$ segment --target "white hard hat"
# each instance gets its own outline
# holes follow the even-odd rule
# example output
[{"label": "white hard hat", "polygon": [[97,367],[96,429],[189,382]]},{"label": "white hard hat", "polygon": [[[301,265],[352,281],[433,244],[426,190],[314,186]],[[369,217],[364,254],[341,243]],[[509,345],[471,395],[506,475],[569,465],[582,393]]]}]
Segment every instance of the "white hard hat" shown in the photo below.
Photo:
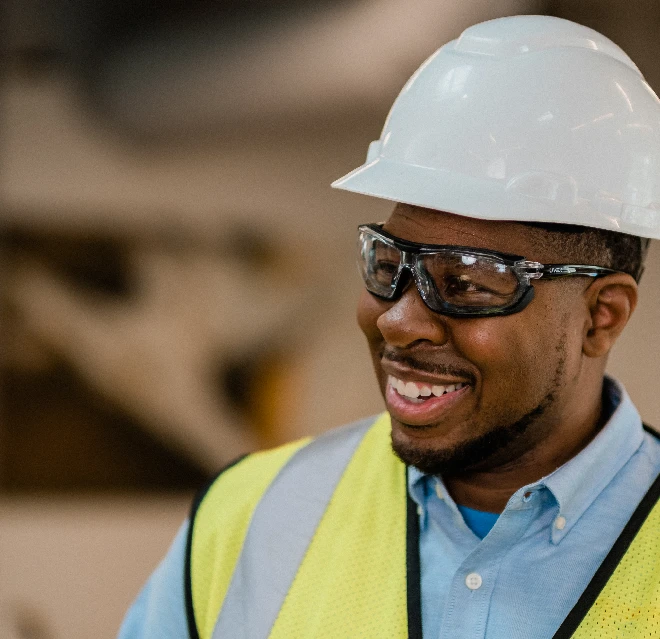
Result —
[{"label": "white hard hat", "polygon": [[366,163],[332,184],[336,188],[467,216],[488,219],[574,224],[628,233],[649,238],[660,238],[660,101],[629,57],[614,43],[597,32],[572,22],[547,16],[514,16],[476,24],[434,53],[411,77],[393,104],[380,139],[370,144]]}]

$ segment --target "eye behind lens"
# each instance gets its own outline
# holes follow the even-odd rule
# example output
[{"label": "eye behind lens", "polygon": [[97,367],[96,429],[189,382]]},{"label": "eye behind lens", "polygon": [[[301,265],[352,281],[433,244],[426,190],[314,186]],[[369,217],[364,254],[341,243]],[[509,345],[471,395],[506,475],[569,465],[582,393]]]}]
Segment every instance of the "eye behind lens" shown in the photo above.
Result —
[{"label": "eye behind lens", "polygon": [[518,278],[511,267],[488,257],[458,252],[447,252],[424,256],[423,265],[438,292],[447,302],[472,306],[501,306],[509,303],[516,298],[520,284]]}]

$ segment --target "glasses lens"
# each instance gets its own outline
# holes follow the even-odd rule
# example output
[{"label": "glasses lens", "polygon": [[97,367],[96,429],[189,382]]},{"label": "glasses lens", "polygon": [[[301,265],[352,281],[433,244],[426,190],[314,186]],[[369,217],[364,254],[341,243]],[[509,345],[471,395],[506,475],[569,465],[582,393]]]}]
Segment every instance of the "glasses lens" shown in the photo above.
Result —
[{"label": "glasses lens", "polygon": [[361,231],[359,235],[359,268],[367,288],[371,292],[384,297],[389,297],[392,293],[401,260],[400,251],[389,244],[365,231]]},{"label": "glasses lens", "polygon": [[[463,250],[440,249],[432,253],[405,252],[410,256],[417,254],[416,266],[406,263],[413,270],[414,278],[420,294],[429,307],[439,312],[482,314],[496,313],[516,303],[525,291],[512,267],[496,257]],[[402,266],[402,251],[391,241],[377,235],[368,228],[362,228],[359,234],[359,268],[367,289],[374,294],[387,299],[393,299]]]},{"label": "glasses lens", "polygon": [[[510,266],[490,257],[460,252],[445,251],[421,256],[423,268],[429,277],[426,285],[435,287],[434,293],[447,303],[454,306],[474,308],[479,307],[505,307],[517,300],[519,289],[519,281]],[[435,296],[429,291],[431,297]]]}]

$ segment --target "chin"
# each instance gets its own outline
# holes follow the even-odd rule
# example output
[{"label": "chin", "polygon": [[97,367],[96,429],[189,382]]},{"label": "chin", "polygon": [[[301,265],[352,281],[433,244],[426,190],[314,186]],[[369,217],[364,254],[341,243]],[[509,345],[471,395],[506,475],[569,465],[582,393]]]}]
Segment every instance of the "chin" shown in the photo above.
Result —
[{"label": "chin", "polygon": [[[530,426],[542,416],[553,400],[551,393],[534,409],[512,423],[496,426],[484,433],[473,438],[457,443],[444,446],[439,442],[432,437],[416,438],[404,437],[396,427],[392,431],[392,450],[406,465],[414,466],[422,472],[431,475],[454,475],[485,470],[496,466],[509,457],[507,450],[520,450],[520,444]],[[414,430],[423,430],[419,427],[402,425]]]},{"label": "chin", "polygon": [[425,473],[431,475],[453,475],[466,472],[483,463],[495,452],[492,443],[487,436],[477,438],[451,446],[434,445],[434,442],[429,439],[422,440],[398,437],[393,430],[392,439],[392,448],[395,454],[407,465],[413,466]]}]

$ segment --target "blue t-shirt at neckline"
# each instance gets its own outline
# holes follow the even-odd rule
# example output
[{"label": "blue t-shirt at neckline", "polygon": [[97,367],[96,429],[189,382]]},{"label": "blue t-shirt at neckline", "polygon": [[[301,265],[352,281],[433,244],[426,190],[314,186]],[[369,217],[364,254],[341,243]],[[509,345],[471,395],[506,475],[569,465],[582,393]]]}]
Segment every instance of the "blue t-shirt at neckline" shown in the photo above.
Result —
[{"label": "blue t-shirt at neckline", "polygon": [[499,517],[499,513],[494,513],[477,510],[457,504],[457,507],[463,517],[466,524],[470,529],[479,539],[483,539],[493,527]]}]

